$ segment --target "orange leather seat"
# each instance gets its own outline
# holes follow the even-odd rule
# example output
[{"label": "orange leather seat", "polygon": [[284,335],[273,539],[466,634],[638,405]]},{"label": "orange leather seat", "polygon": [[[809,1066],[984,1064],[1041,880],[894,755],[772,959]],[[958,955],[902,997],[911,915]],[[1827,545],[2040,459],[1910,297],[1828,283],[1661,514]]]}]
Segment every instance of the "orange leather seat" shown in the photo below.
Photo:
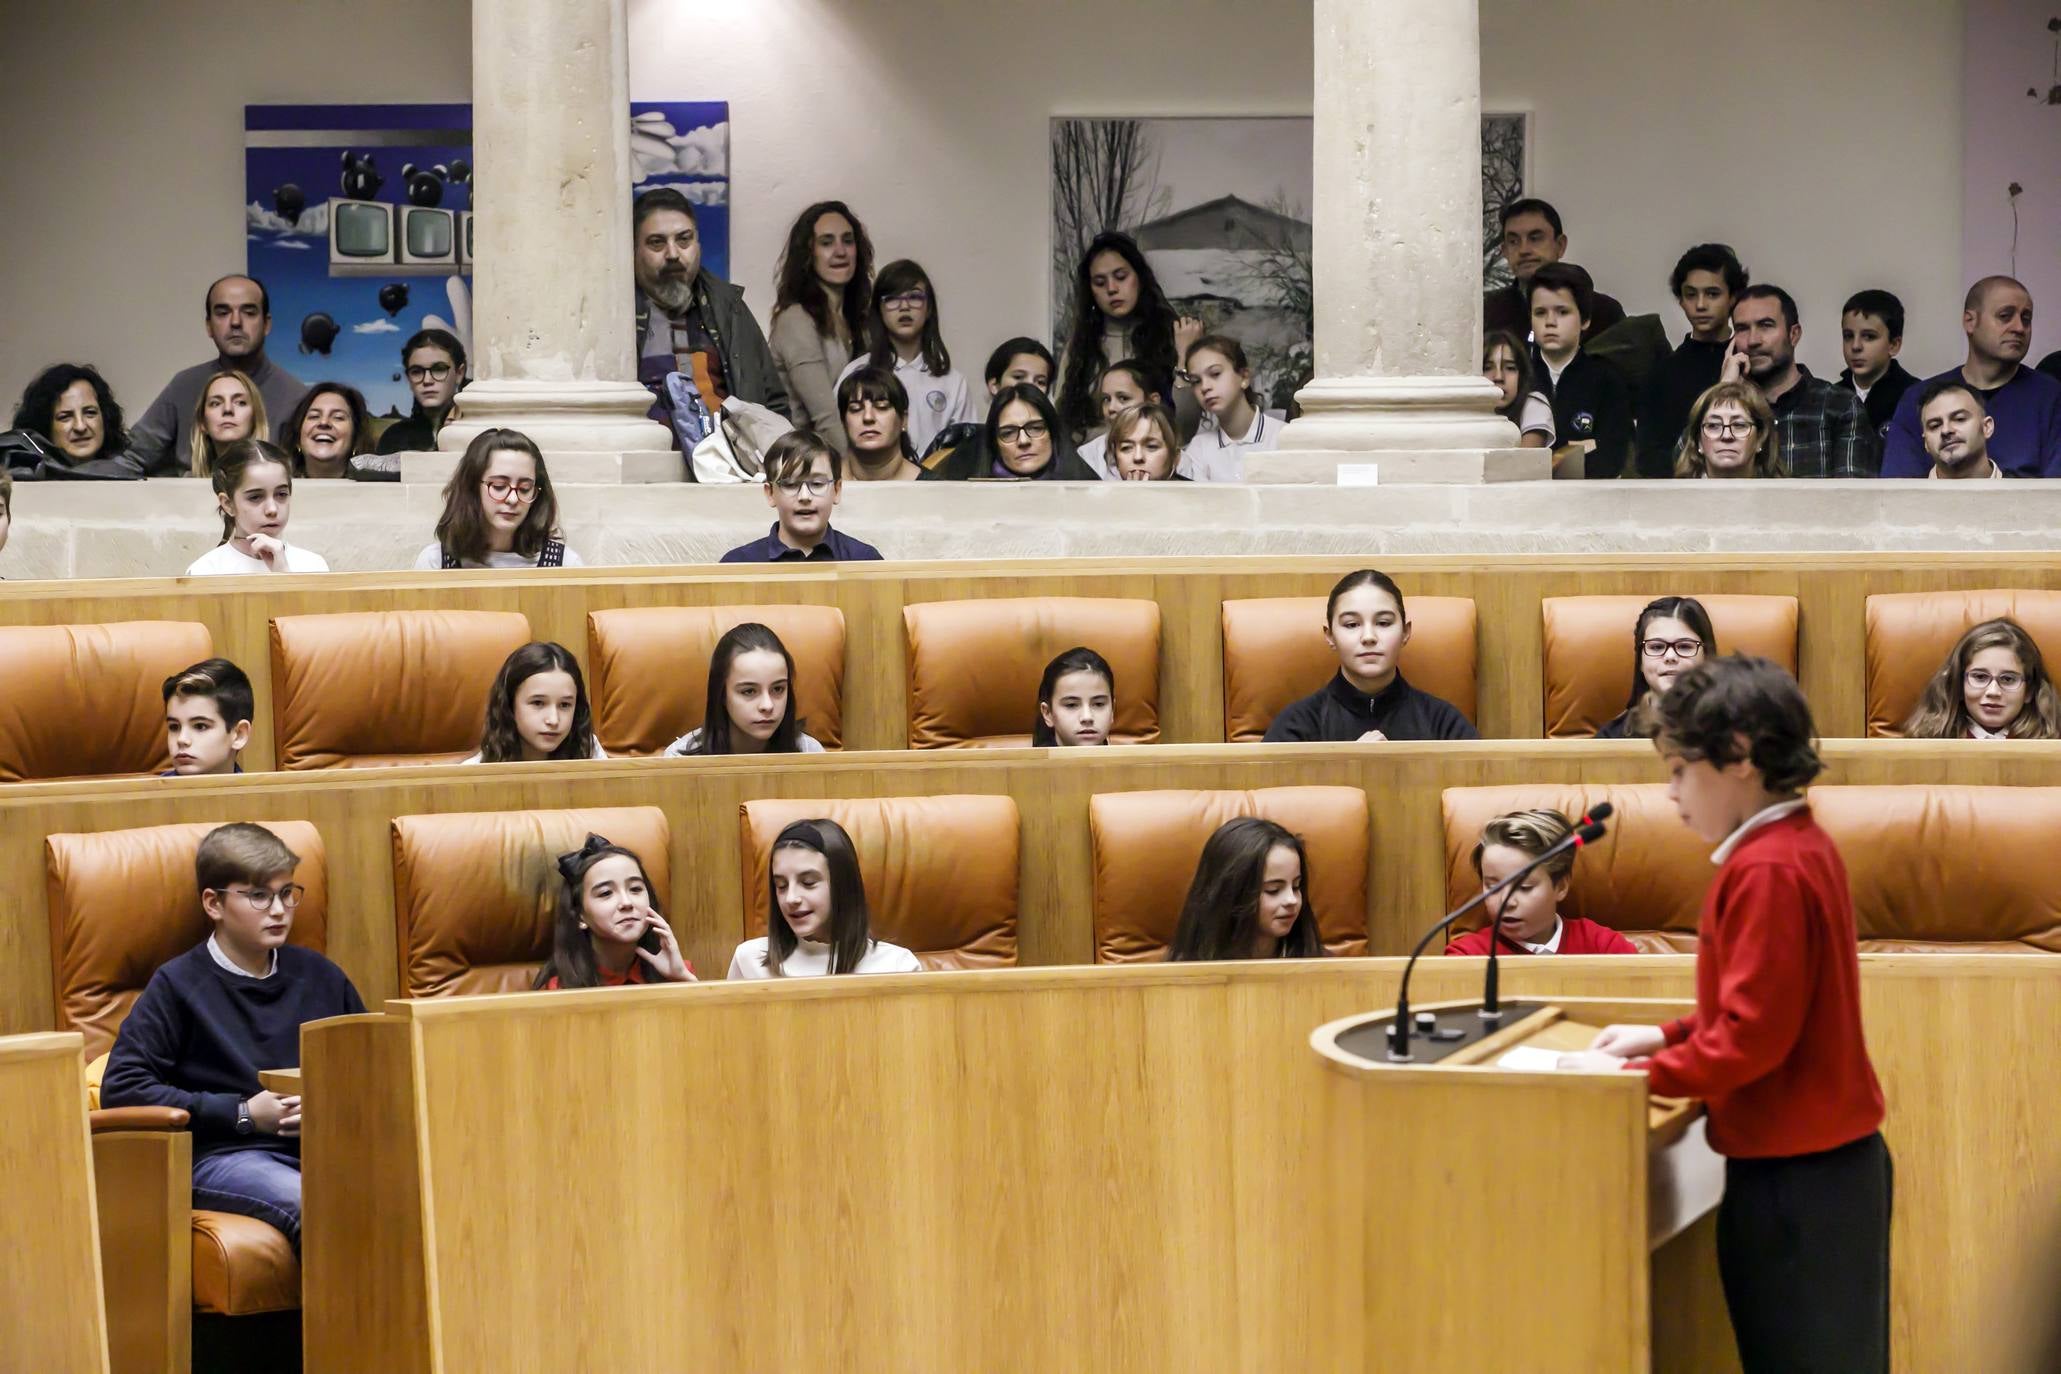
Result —
[{"label": "orange leather seat", "polygon": [[904,608],[911,712],[909,747],[918,749],[1027,746],[1038,714],[1037,691],[1044,670],[1057,655],[1078,645],[1094,649],[1108,661],[1117,679],[1113,743],[1156,743],[1158,739],[1160,616],[1157,602],[1131,599],[1042,597],[920,603]]},{"label": "orange leather seat", "polygon": [[1177,928],[1180,911],[1207,840],[1224,822],[1246,815],[1271,820],[1302,837],[1310,868],[1304,883],[1329,955],[1367,954],[1369,815],[1366,792],[1353,787],[1307,786],[1238,791],[1172,790],[1098,794],[1089,800],[1094,866],[1093,918],[1096,962],[1105,964],[1162,960]]},{"label": "orange leather seat", "polygon": [[[1654,598],[1637,596],[1547,597],[1543,602],[1542,664],[1544,684],[1544,718],[1547,738],[1589,737],[1624,710],[1637,663],[1630,638],[1641,610]],[[1694,594],[1709,613],[1721,653],[1743,652],[1772,660],[1794,675],[1798,664],[1798,603],[1794,596]]]},{"label": "orange leather seat", "polygon": [[[1225,736],[1228,743],[1260,742],[1276,716],[1289,704],[1320,689],[1338,672],[1338,660],[1324,638],[1325,596],[1226,600],[1221,605],[1224,658]],[[1406,610],[1412,634],[1400,657],[1399,670],[1413,686],[1449,702],[1472,722],[1476,718],[1477,688],[1476,608],[1472,598],[1407,595]]]},{"label": "orange leather seat", "polygon": [[[1574,821],[1596,804],[1608,801],[1616,808],[1604,839],[1581,850],[1571,875],[1568,900],[1560,906],[1563,918],[1586,918],[1623,933],[1643,953],[1693,952],[1702,901],[1715,872],[1708,846],[1683,825],[1664,784],[1608,785],[1526,785],[1446,789],[1442,795],[1449,908],[1455,908],[1481,890],[1470,859],[1483,825],[1494,816],[1523,809],[1553,808]],[[1455,925],[1456,933],[1483,926],[1479,909]],[[1426,925],[1439,914],[1431,911],[1422,917]]]},{"label": "orange leather seat", "polygon": [[2050,674],[2061,670],[2061,591],[1993,589],[1868,596],[1866,603],[1866,718],[1869,737],[1897,736],[1922,697],[1924,689],[1966,630],[1991,618],[2010,617],[2023,627],[2039,646]]},{"label": "orange leather seat", "polygon": [[478,750],[491,684],[508,655],[532,639],[527,617],[517,612],[443,610],[344,613],[279,617],[270,622],[270,645],[279,767],[286,770],[385,766],[458,761]]},{"label": "orange leather seat", "polygon": [[403,995],[408,998],[527,991],[549,953],[561,879],[556,857],[579,848],[589,833],[599,834],[638,855],[663,903],[670,895],[670,835],[664,812],[651,806],[402,816],[392,821],[395,910]]},{"label": "orange leather seat", "polygon": [[[204,940],[210,931],[194,881],[194,850],[213,822],[84,834],[54,834],[46,839],[46,867],[59,1028],[81,1031],[89,1059],[108,1051],[121,1022],[158,966]],[[200,1310],[234,1316],[299,1307],[300,1264],[282,1233],[252,1217],[192,1210],[191,1303]],[[326,946],[326,853],[319,833],[305,821],[267,821],[266,825],[302,858],[294,879],[307,889],[294,917],[291,943],[320,951]],[[190,1174],[172,1185],[190,1208]],[[115,1306],[123,1276],[109,1274],[110,1304]]]},{"label": "orange leather seat", "polygon": [[609,756],[653,755],[702,724],[706,703],[706,681],[713,651],[719,638],[740,623],[764,623],[778,635],[794,659],[794,679],[790,685],[802,729],[830,749],[842,747],[841,706],[846,637],[844,616],[837,607],[805,605],[650,607],[591,612],[587,617],[591,696],[596,732]]},{"label": "orange leather seat", "polygon": [[209,630],[196,622],[134,621],[120,623],[0,627],[0,782],[155,773],[170,767],[162,692],[163,679],[214,654]]},{"label": "orange leather seat", "polygon": [[1862,951],[1984,953],[2061,953],[2061,850],[2053,841],[2061,832],[2061,787],[1929,786],[1820,786],[1808,790],[1812,812],[1842,852],[1854,903],[1857,933]]},{"label": "orange leather seat", "polygon": [[772,844],[785,826],[797,820],[828,819],[840,824],[852,837],[867,897],[873,937],[909,948],[926,969],[973,969],[1016,965],[1020,820],[1014,799],[991,794],[852,800],[758,800],[741,805],[741,937],[765,934]]}]

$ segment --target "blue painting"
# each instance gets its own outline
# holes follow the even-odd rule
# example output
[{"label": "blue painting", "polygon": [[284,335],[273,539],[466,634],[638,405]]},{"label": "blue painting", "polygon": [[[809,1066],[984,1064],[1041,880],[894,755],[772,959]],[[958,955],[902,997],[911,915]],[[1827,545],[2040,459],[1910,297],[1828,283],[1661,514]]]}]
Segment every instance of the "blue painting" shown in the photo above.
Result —
[{"label": "blue painting", "polygon": [[[447,328],[471,347],[472,170],[470,106],[462,104],[404,105],[251,105],[245,111],[247,271],[267,286],[274,320],[268,353],[305,382],[342,381],[361,390],[375,416],[406,415],[412,403],[398,356],[402,342],[422,327]],[[676,187],[695,204],[706,267],[728,275],[728,111],[726,102],[633,102],[630,107],[633,195],[656,186]]]}]

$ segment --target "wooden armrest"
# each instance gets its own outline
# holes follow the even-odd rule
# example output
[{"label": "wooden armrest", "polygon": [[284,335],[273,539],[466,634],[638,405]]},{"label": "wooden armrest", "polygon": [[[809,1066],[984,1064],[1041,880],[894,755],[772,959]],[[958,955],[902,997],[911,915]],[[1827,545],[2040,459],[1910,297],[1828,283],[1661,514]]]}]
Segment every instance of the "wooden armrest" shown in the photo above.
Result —
[{"label": "wooden armrest", "polygon": [[95,1109],[89,1113],[89,1127],[92,1132],[149,1130],[166,1131],[186,1130],[190,1122],[190,1113],[182,1109],[151,1106]]}]

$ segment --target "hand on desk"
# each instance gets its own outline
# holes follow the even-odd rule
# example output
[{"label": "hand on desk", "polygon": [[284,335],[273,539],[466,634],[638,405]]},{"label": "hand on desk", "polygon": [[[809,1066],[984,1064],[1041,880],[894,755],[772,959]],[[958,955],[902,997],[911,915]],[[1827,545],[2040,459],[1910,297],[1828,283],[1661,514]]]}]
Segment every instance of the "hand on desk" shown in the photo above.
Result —
[{"label": "hand on desk", "polygon": [[1599,1052],[1623,1059],[1646,1057],[1658,1052],[1666,1046],[1665,1031],[1658,1025],[1618,1024],[1609,1026],[1600,1032],[1590,1047],[1590,1052]]}]

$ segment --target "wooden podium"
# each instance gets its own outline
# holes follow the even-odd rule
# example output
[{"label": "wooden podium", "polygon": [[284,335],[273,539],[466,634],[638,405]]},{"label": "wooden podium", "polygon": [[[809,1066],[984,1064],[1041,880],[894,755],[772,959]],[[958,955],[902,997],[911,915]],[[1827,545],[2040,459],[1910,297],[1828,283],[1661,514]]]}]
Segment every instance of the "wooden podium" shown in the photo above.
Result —
[{"label": "wooden podium", "polygon": [[[1392,1011],[1341,1018],[1312,1031],[1309,1044],[1346,1085],[1331,1097],[1339,1130],[1358,1145],[1366,1166],[1331,1225],[1358,1229],[1367,1239],[1365,1318],[1395,1369],[1471,1369],[1585,1373],[1736,1369],[1716,1268],[1711,1212],[1722,1194],[1723,1162],[1708,1148],[1698,1104],[1648,1096],[1642,1075],[1553,1072],[1544,1053],[1584,1049],[1607,1023],[1659,1024],[1694,1010],[1691,1002],[1560,998],[1507,1003],[1500,1021],[1485,1024],[1476,1001],[1429,1003],[1415,1009],[1413,1020],[1434,1019],[1436,1033],[1414,1035],[1408,1063],[1390,1059]],[[1547,1064],[1547,1071],[1501,1066],[1506,1057]]]}]

